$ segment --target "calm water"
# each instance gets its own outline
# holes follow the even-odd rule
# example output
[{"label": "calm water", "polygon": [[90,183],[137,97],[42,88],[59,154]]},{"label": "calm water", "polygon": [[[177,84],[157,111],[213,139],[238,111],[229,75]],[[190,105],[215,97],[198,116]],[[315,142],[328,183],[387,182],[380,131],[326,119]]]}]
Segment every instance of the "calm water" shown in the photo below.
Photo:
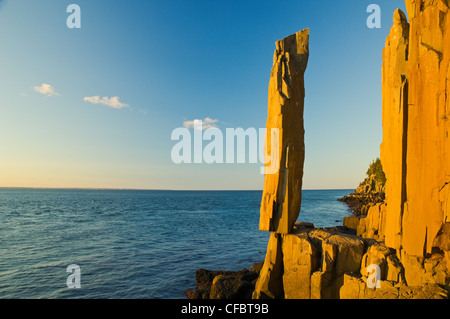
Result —
[{"label": "calm water", "polygon": [[[258,230],[261,191],[159,191],[0,189],[0,298],[185,298],[184,289],[195,287],[194,274],[199,267],[214,270],[237,270],[248,267],[264,259],[269,234]],[[335,200],[351,192],[350,190],[303,191],[302,209],[299,220],[313,222],[318,227],[342,225],[342,217],[350,214],[346,205]],[[67,276],[66,267],[71,264],[78,264],[81,269],[81,289],[69,289],[66,284]]]}]

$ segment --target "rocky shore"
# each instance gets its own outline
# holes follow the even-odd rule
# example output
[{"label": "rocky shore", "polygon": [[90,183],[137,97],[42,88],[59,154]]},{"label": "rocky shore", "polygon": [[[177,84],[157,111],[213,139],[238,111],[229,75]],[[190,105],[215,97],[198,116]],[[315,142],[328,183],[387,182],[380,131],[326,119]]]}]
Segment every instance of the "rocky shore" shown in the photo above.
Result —
[{"label": "rocky shore", "polygon": [[432,299],[443,299],[449,297],[449,293],[445,263],[438,256],[424,260],[417,260],[411,259],[407,265],[403,263],[404,258],[398,256],[397,251],[388,247],[382,242],[369,238],[365,238],[349,233],[345,227],[340,229],[326,229],[306,228],[299,225],[293,233],[285,235],[273,234],[268,245],[268,253],[253,294],[253,298],[301,299],[401,299],[405,298]]}]

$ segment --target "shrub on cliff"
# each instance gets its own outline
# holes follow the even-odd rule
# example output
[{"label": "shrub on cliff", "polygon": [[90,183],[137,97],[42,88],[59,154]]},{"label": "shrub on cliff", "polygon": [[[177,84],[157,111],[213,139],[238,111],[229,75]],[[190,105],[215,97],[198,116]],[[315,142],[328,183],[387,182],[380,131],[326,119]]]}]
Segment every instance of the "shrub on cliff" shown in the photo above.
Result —
[{"label": "shrub on cliff", "polygon": [[386,182],[386,179],[385,174],[382,167],[381,161],[378,157],[376,160],[371,163],[366,173],[367,176],[363,182],[361,182],[360,186],[365,184],[368,182],[372,175],[374,175],[374,177],[375,183],[380,184],[384,186]]}]

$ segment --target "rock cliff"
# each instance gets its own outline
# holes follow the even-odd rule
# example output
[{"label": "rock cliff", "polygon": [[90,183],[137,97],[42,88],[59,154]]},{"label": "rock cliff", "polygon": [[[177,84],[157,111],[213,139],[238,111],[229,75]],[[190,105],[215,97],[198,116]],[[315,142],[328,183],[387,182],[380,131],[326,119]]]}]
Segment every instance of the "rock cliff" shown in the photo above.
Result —
[{"label": "rock cliff", "polygon": [[448,155],[450,150],[447,115],[450,108],[448,96],[450,92],[450,34],[449,1],[414,1],[406,0],[409,20],[401,10],[395,10],[393,22],[383,53],[382,80],[382,105],[383,141],[380,148],[382,165],[387,179],[385,190],[386,196],[386,203],[370,209],[366,218],[359,221],[346,219],[347,226],[352,225],[360,236],[384,241],[387,247],[395,250],[404,267],[406,282],[410,285],[419,285],[429,283],[436,283],[446,286],[450,284],[450,240],[449,197],[450,164]]},{"label": "rock cliff", "polygon": [[386,42],[386,48],[383,53],[383,142],[381,146],[381,158],[388,182],[386,195],[387,201],[386,244],[392,248],[399,249],[412,256],[425,257],[433,253],[438,235],[450,221],[448,213],[450,180],[450,142],[448,135],[450,124],[447,118],[450,110],[448,94],[450,90],[450,25],[449,4],[448,0],[406,0],[409,20],[408,24],[405,14],[398,10],[394,14],[394,25]]}]

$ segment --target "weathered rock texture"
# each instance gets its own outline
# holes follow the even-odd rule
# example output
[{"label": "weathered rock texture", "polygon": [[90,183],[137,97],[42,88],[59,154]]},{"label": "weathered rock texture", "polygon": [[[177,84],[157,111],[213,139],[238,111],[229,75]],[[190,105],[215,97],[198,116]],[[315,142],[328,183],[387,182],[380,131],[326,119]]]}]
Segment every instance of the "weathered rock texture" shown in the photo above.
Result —
[{"label": "weathered rock texture", "polygon": [[424,258],[434,253],[447,254],[437,242],[439,235],[450,221],[448,212],[450,180],[450,141],[448,135],[450,124],[449,117],[450,107],[450,28],[449,2],[445,0],[406,0],[409,20],[409,24],[403,12],[396,10],[394,17],[394,23],[383,53],[383,142],[381,146],[381,158],[387,181],[386,199],[387,203],[385,240],[387,246],[397,249],[410,256]]},{"label": "weathered rock texture", "polygon": [[[370,208],[365,218],[360,219],[356,225],[357,235],[366,238],[370,238],[375,239],[379,241],[385,241],[386,221],[386,211],[387,205],[384,203],[381,204],[379,203]],[[351,228],[355,228],[348,225],[344,222],[344,226]]]},{"label": "weathered rock texture", "polygon": [[266,258],[255,287],[254,298],[318,299],[329,298],[339,298],[339,290],[343,283],[345,272],[359,272],[361,262],[364,252],[364,241],[357,236],[346,234],[335,229],[317,229],[299,222],[291,234],[280,234],[272,233],[269,242]]},{"label": "weathered rock texture", "polygon": [[[344,228],[318,228],[302,223],[297,223],[292,234],[282,234],[272,233],[268,245],[266,258],[253,292],[253,298],[257,299],[274,298],[299,299],[444,299],[449,297],[448,286],[445,285],[445,263],[441,259],[431,260],[417,259],[401,262],[397,251],[374,239],[361,237],[350,233]],[[367,281],[373,281],[371,266],[377,265],[379,269],[379,286],[371,287]]]},{"label": "weathered rock texture", "polygon": [[[260,230],[286,234],[290,232],[300,212],[304,156],[305,156],[303,115],[305,91],[304,86],[304,73],[306,69],[309,55],[309,28],[276,42],[276,49],[274,54],[273,65],[269,86],[268,113],[268,119],[266,125],[268,134],[272,134],[272,129],[278,129],[278,135],[272,135],[266,141],[266,154],[275,154],[271,161],[278,160],[276,164],[280,168],[275,172],[266,173],[261,207],[260,222]],[[272,167],[275,163],[269,163]]]},{"label": "weathered rock texture", "polygon": [[383,131],[384,137],[380,150],[383,167],[387,180],[385,191],[386,200],[390,202],[387,208],[387,224],[388,232],[391,234],[387,240],[388,245],[395,248],[400,248],[402,230],[401,226],[404,204],[406,196],[406,165],[402,165],[406,158],[407,126],[408,107],[407,103],[408,99],[408,82],[406,78],[407,68],[407,61],[409,38],[409,25],[405,15],[401,10],[396,10],[394,14],[394,24],[386,41],[386,45],[383,51],[382,84],[382,106]]}]

